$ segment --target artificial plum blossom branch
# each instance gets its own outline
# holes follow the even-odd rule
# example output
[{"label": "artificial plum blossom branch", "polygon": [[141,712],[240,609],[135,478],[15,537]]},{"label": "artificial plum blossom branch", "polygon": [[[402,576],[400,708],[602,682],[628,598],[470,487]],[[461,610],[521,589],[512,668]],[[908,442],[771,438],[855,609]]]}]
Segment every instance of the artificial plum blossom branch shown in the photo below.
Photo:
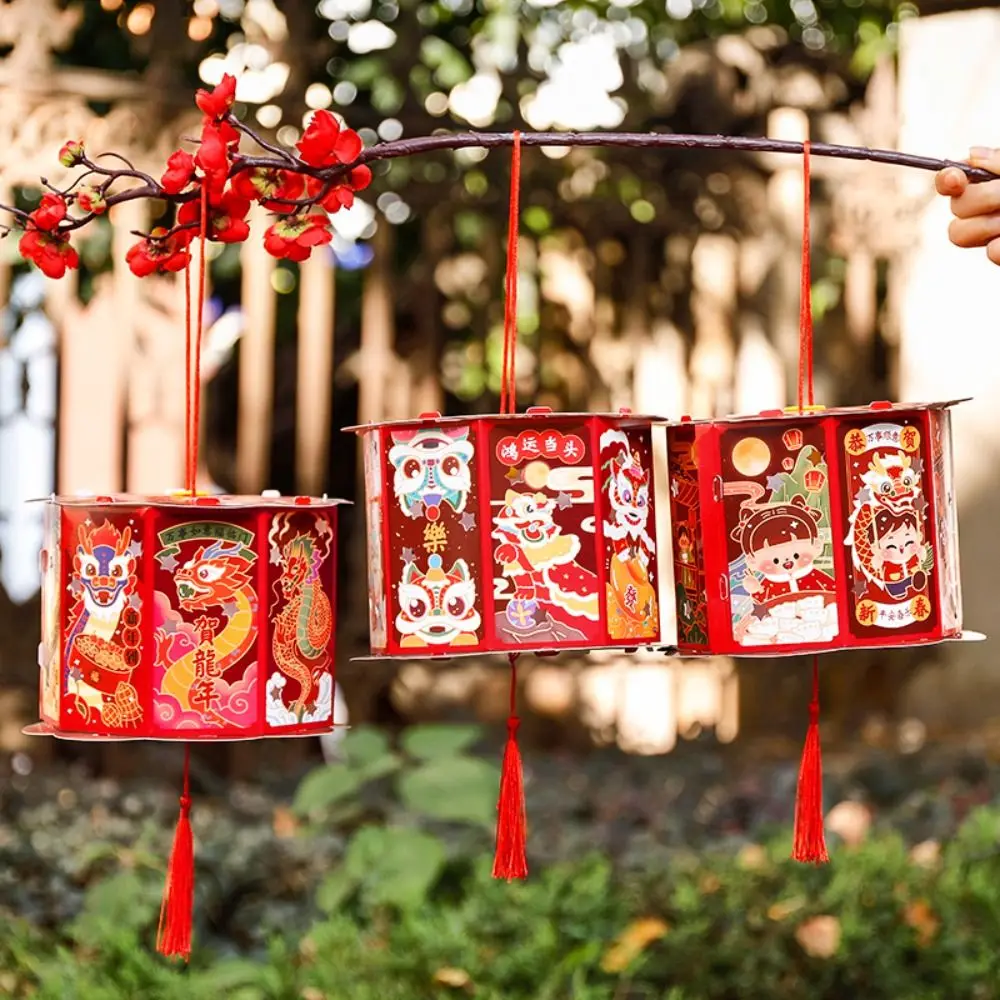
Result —
[{"label": "artificial plum blossom branch", "polygon": [[[316,111],[294,152],[267,142],[232,113],[236,82],[229,74],[211,91],[199,90],[195,100],[204,117],[196,152],[174,151],[160,180],[137,168],[125,157],[110,151],[91,158],[80,142],[67,142],[59,153],[65,167],[83,167],[85,171],[62,190],[41,179],[47,191],[33,213],[2,205],[22,230],[20,251],[51,277],[61,277],[80,263],[68,237],[118,204],[139,199],[159,200],[176,210],[173,225],[157,227],[129,250],[126,260],[137,275],[180,270],[190,261],[189,247],[198,232],[215,242],[241,242],[250,236],[246,217],[254,200],[278,217],[265,234],[264,246],[273,256],[302,261],[332,238],[329,215],[352,205],[355,193],[371,183],[371,163],[435,151],[512,146],[514,133],[444,133],[377,144],[366,149],[357,133],[342,126],[330,111]],[[715,149],[803,155],[804,143],[763,138],[650,133],[531,132],[519,137],[523,146]],[[968,164],[864,147],[810,143],[812,156],[868,161],[927,170],[959,167],[976,183],[996,175]],[[249,137],[266,155],[240,153],[241,136]],[[106,166],[96,161],[110,156],[125,166]],[[127,179],[139,183],[113,192],[114,185]],[[84,182],[101,177],[97,185]]]}]

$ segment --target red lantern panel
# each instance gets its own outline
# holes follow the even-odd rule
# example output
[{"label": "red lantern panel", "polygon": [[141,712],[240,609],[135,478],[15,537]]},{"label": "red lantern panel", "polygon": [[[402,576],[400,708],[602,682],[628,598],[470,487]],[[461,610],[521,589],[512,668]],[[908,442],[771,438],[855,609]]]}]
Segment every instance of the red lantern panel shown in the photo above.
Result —
[{"label": "red lantern panel", "polygon": [[46,541],[41,560],[43,575],[43,637],[40,649],[42,726],[30,730],[74,737],[184,739],[239,739],[324,732],[332,728],[335,626],[336,502],[296,498],[286,501],[254,498],[200,497],[193,501],[164,498],[116,497],[90,501],[54,499],[46,504]]},{"label": "red lantern panel", "polygon": [[650,418],[559,414],[538,407],[523,415],[462,419],[428,416],[416,421],[360,428],[365,456],[371,647],[375,655],[451,656],[474,652],[581,649],[599,646],[653,644],[659,640]]},{"label": "red lantern panel", "polygon": [[[769,411],[756,418],[681,423],[668,429],[679,650],[686,652],[775,655],[857,646],[910,644],[960,637],[961,622],[956,520],[950,460],[950,414],[946,404],[905,407],[874,403],[872,407],[813,412]],[[707,626],[700,621],[704,595],[711,598]]]}]

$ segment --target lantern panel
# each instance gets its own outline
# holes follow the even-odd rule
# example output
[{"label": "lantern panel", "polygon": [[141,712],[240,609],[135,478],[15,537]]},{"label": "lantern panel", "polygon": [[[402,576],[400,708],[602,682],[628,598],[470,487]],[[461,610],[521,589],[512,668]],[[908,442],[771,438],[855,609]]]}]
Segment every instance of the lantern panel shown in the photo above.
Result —
[{"label": "lantern panel", "polygon": [[75,509],[65,511],[61,534],[61,563],[67,578],[68,598],[62,623],[62,683],[59,726],[66,729],[97,728],[115,734],[135,734],[148,724],[149,704],[143,705],[138,692],[150,685],[150,664],[142,659],[144,637],[150,634],[151,607],[147,587],[150,543],[140,510],[134,509],[94,511]]},{"label": "lantern panel", "polygon": [[267,563],[268,583],[264,599],[267,607],[269,669],[265,690],[265,719],[267,730],[278,731],[309,723],[332,724],[334,696],[333,683],[334,631],[336,599],[336,538],[333,526],[326,515],[295,509],[273,513],[270,520]]},{"label": "lantern panel", "polygon": [[[837,636],[839,629],[825,438],[823,424],[814,422],[790,428],[777,424],[727,430],[721,436],[721,470],[724,514],[727,537],[726,555],[732,633],[739,646],[764,647],[779,644],[830,643]],[[785,471],[786,460],[792,459],[791,471]]]},{"label": "lantern panel", "polygon": [[697,458],[696,431],[691,424],[670,428],[668,435],[668,469],[671,529],[678,643],[688,649],[707,650],[709,645],[708,607]]},{"label": "lantern panel", "polygon": [[962,603],[958,532],[957,502],[955,497],[952,446],[951,414],[949,410],[933,410],[929,412],[931,461],[938,560],[937,575],[939,580],[942,627],[948,634],[962,629]]},{"label": "lantern panel", "polygon": [[362,435],[362,443],[365,479],[366,505],[369,627],[371,646],[376,652],[384,652],[387,641],[387,627],[386,623],[387,603],[385,579],[384,553],[386,542],[386,532],[383,515],[383,496],[385,485],[381,447],[381,430],[372,430]]},{"label": "lantern panel", "polygon": [[603,522],[607,634],[611,641],[652,641],[659,637],[658,577],[656,558],[652,439],[651,428],[622,429],[605,425],[599,437],[601,486],[600,499]]},{"label": "lantern panel", "polygon": [[849,599],[851,631],[859,637],[921,633],[938,626],[939,612],[934,561],[933,525],[928,520],[932,502],[925,448],[925,413],[913,413],[890,420],[844,422],[838,430],[843,458],[847,523],[845,533],[851,564]]},{"label": "lantern panel", "polygon": [[480,488],[475,436],[469,424],[385,428],[386,482],[392,481],[392,495],[386,489],[384,499],[388,525],[387,570],[392,589],[388,614],[393,615],[389,625],[394,644],[402,651],[419,651],[429,654],[469,652],[482,644],[484,626],[478,582],[483,558],[478,510]]},{"label": "lantern panel", "polygon": [[231,515],[227,520],[191,519],[190,515],[167,513],[157,518],[154,588],[153,598],[157,622],[154,703],[157,726],[165,730],[253,730],[261,717],[258,693],[261,682],[257,644],[260,626],[260,592],[267,561],[259,562],[257,520],[253,514]]},{"label": "lantern panel", "polygon": [[45,541],[40,560],[43,587],[39,706],[43,723],[27,728],[28,733],[98,739],[249,739],[272,735],[301,735],[329,731],[333,724],[336,570],[336,501],[297,498],[199,497],[182,501],[167,497],[102,497],[92,501],[52,499],[45,506]]},{"label": "lantern panel", "polygon": [[597,550],[593,540],[596,533],[594,452],[590,429],[584,421],[543,420],[519,423],[516,436],[503,425],[489,427],[489,495],[493,569],[493,624],[497,642],[503,646],[556,647],[562,645],[603,645],[606,640],[602,622]]}]

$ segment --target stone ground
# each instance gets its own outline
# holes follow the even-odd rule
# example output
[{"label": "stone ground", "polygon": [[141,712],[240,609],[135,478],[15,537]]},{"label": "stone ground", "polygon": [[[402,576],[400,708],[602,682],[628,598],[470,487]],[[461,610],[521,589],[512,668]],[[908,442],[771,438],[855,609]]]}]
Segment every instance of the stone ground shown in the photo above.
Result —
[{"label": "stone ground", "polygon": [[[668,853],[716,845],[736,849],[791,824],[798,759],[794,747],[722,746],[698,739],[663,757],[630,757],[611,750],[580,755],[525,752],[531,864],[536,868],[597,850],[627,865],[643,865]],[[121,781],[94,778],[80,765],[52,764],[33,770],[29,758],[19,756],[0,761],[5,773],[0,786],[0,907],[43,925],[58,926],[78,913],[87,884],[120,865],[162,870],[176,813],[176,784],[154,776]],[[273,775],[255,784],[229,783],[198,767],[193,773],[200,915],[210,936],[221,946],[243,949],[261,946],[270,928],[297,926],[310,919],[312,889],[341,854],[345,839],[335,828],[302,837],[288,808],[300,774]],[[983,747],[926,745],[908,754],[868,747],[828,750],[825,756],[825,792],[832,849],[839,836],[848,841],[863,838],[872,827],[895,829],[912,844],[946,840],[967,812],[978,804],[1000,801],[1000,766]]]}]

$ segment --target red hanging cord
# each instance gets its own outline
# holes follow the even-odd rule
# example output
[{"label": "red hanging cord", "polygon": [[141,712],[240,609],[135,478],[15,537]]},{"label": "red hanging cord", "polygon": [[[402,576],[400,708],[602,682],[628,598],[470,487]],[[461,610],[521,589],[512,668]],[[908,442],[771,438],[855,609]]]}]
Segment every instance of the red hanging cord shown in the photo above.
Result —
[{"label": "red hanging cord", "polygon": [[519,211],[521,148],[521,132],[514,130],[513,136],[509,206],[507,261],[505,280],[505,301],[500,403],[500,413],[516,413],[516,379],[515,372],[517,333],[517,294],[518,272]]},{"label": "red hanging cord", "polygon": [[810,720],[804,744],[798,780],[795,814],[794,835],[792,858],[797,861],[809,863],[825,863],[829,861],[824,832],[822,777],[822,763],[819,730],[819,684],[818,657],[814,655],[812,667],[812,696],[809,707]]},{"label": "red hanging cord", "polygon": [[517,742],[519,719],[516,713],[517,681],[516,662],[519,654],[513,653],[508,655],[511,669],[510,686],[510,705],[507,726],[508,735],[504,753],[499,793],[495,856],[493,870],[493,878],[509,880],[526,878],[528,872],[526,858],[526,813],[524,793],[522,760]]},{"label": "red hanging cord", "polygon": [[190,489],[190,483],[192,478],[190,465],[192,452],[190,435],[192,402],[192,381],[191,377],[192,363],[191,285],[190,264],[190,259],[184,270],[185,310],[185,406],[184,429],[185,434],[184,449],[185,468],[184,473],[184,489]]},{"label": "red hanging cord", "polygon": [[188,416],[189,426],[188,482],[186,487],[191,495],[196,494],[199,457],[201,386],[201,363],[203,332],[204,305],[206,286],[206,249],[208,202],[207,188],[203,183],[201,191],[201,207],[199,227],[199,249],[198,302],[193,343],[194,368],[188,388],[190,403]]},{"label": "red hanging cord", "polygon": [[193,837],[190,821],[190,744],[185,744],[183,783],[179,816],[168,866],[157,934],[157,952],[168,957],[181,957],[186,961],[190,958],[192,930],[194,881]]},{"label": "red hanging cord", "polygon": [[814,405],[813,370],[813,325],[811,301],[811,204],[810,189],[811,185],[810,144],[808,140],[803,143],[803,211],[800,294],[798,408]]}]

